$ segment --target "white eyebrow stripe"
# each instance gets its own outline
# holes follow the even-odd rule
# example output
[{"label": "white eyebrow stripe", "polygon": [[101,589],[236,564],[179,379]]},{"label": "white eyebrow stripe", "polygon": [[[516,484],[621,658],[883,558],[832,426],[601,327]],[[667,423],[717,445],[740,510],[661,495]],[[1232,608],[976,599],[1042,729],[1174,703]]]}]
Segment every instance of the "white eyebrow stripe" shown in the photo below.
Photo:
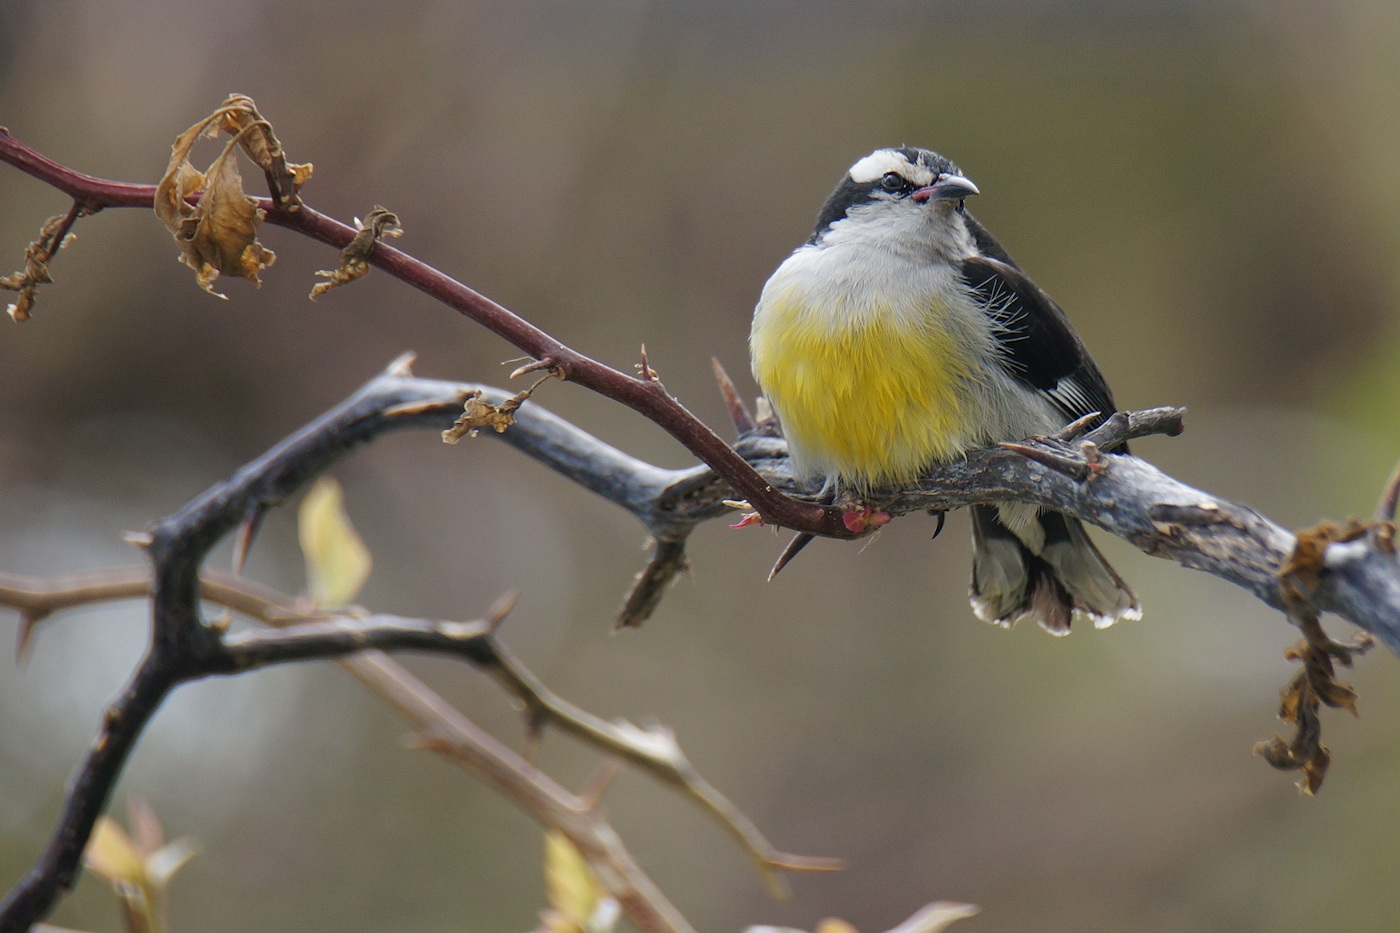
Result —
[{"label": "white eyebrow stripe", "polygon": [[923,165],[912,165],[904,155],[892,149],[880,149],[866,156],[854,164],[849,171],[850,178],[856,183],[871,183],[890,172],[897,172],[916,184],[925,184],[933,182],[933,174]]}]

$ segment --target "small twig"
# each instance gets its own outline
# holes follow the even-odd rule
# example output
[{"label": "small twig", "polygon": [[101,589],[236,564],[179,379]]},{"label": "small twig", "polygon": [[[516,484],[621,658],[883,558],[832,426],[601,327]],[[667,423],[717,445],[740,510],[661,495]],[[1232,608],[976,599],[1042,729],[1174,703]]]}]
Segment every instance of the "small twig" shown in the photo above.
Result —
[{"label": "small twig", "polygon": [[645,566],[637,575],[627,593],[614,623],[614,629],[633,628],[638,627],[652,615],[669,588],[681,574],[688,572],[690,567],[686,552],[686,536],[676,538],[662,538],[654,540],[651,556]]},{"label": "small twig", "polygon": [[[276,628],[272,631],[249,632],[225,638],[224,653],[206,660],[208,667],[195,676],[235,672],[273,664],[313,659],[337,659],[358,675],[373,667],[378,691],[397,706],[400,693],[434,696],[434,709],[450,708],[381,652],[385,650],[422,650],[458,654],[486,671],[523,702],[531,731],[549,723],[605,754],[632,763],[701,805],[741,844],[776,893],[780,882],[774,871],[830,871],[842,867],[836,860],[799,856],[777,851],[739,809],[697,773],[668,730],[648,729],[602,720],[555,695],[496,640],[495,632],[514,604],[514,594],[506,594],[492,606],[482,622],[444,622],[385,615],[306,617],[294,599],[246,580],[213,571],[201,575],[201,598]],[[0,574],[0,605],[47,614],[84,604],[147,596],[151,574],[142,567],[65,577],[61,583]],[[465,721],[457,712],[426,727],[418,720],[421,732],[439,738],[458,729],[443,722]],[[369,667],[360,661],[376,659]]]},{"label": "small twig", "polygon": [[384,655],[367,651],[339,662],[415,727],[430,748],[477,773],[542,824],[558,829],[584,854],[600,879],[640,929],[662,933],[691,933],[692,927],[635,862],[597,811],[553,781],[516,753],[487,734],[431,690]]},{"label": "small twig", "polygon": [[624,722],[608,722],[578,708],[554,694],[497,643],[488,642],[495,656],[487,665],[499,681],[526,704],[531,720],[550,723],[600,749],[607,750],[699,802],[745,849],[772,885],[778,885],[775,870],[812,871],[834,871],[843,867],[839,860],[792,855],[778,850],[767,841],[751,820],[698,774],[683,753],[669,729],[643,729]]}]

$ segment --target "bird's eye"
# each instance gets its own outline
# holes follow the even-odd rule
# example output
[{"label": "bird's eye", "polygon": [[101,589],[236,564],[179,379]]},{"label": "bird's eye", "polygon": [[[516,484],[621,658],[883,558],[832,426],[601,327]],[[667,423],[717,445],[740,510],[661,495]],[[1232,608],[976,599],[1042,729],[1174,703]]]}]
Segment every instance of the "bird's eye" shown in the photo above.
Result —
[{"label": "bird's eye", "polygon": [[884,175],[881,181],[881,186],[884,190],[893,192],[901,190],[905,188],[907,184],[904,178],[895,172],[889,172]]}]

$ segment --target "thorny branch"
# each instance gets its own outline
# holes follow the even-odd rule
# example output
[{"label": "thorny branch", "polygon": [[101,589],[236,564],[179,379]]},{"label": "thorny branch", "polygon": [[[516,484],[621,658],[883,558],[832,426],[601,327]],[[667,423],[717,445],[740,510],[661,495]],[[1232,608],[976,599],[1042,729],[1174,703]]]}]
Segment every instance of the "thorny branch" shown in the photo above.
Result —
[{"label": "thorny branch", "polygon": [[[176,514],[153,525],[147,543],[151,558],[152,641],[149,653],[108,713],[68,796],[66,811],[43,858],[0,909],[0,930],[28,928],[72,881],[81,847],[135,741],[169,690],[184,680],[300,657],[341,656],[365,647],[449,649],[465,653],[523,696],[533,724],[550,721],[683,787],[729,823],[741,839],[751,829],[705,798],[685,760],[640,736],[567,707],[490,643],[490,626],[377,617],[295,622],[289,631],[228,636],[200,619],[200,601],[217,601],[218,580],[200,569],[210,547],[240,525],[250,541],[261,514],[354,447],[399,426],[447,428],[470,396],[501,408],[512,398],[498,390],[413,378],[402,360],[347,400]],[[1180,431],[1180,409],[1117,414],[1086,435],[1081,424],[1058,435],[980,451],[933,471],[914,489],[893,492],[882,506],[890,515],[1020,499],[1077,515],[1150,553],[1229,580],[1287,614],[1307,635],[1302,679],[1314,699],[1349,706],[1347,690],[1332,680],[1332,660],[1349,661],[1346,650],[1322,634],[1317,616],[1330,610],[1400,651],[1400,578],[1393,523],[1400,473],[1387,486],[1376,521],[1333,536],[1324,527],[1296,536],[1252,510],[1184,485],[1134,456],[1102,454],[1127,438]],[[639,517],[657,544],[652,558],[625,603],[618,624],[637,624],[653,611],[668,582],[685,566],[685,540],[696,525],[727,512],[726,500],[740,496],[768,523],[835,539],[860,536],[835,509],[804,500],[788,469],[785,445],[769,419],[750,417],[731,388],[728,394],[741,437],[732,448],[686,411],[645,363],[633,377],[586,357],[456,280],[375,239],[353,261],[375,266],[442,301],[530,354],[534,365],[637,410],[668,431],[708,466],[667,471],[628,457],[534,405],[517,408],[502,439]],[[663,899],[633,882],[605,827],[558,786],[521,790],[545,779],[479,734],[454,711],[437,710],[426,733],[430,745],[485,774],[538,816],[546,810],[600,866],[621,866],[620,898],[640,898],[633,915],[645,929],[686,929],[660,906],[651,921],[637,919]],[[77,219],[109,207],[151,207],[158,189],[85,176],[42,156],[0,129],[0,159],[62,191],[74,200],[68,213],[46,227],[15,287],[32,304],[33,288],[47,279],[49,261]],[[306,207],[295,195],[301,174],[269,171],[278,198],[249,199],[250,209],[272,223],[343,249],[361,232]],[[1286,750],[1314,787],[1327,752],[1315,739],[1316,718],[1305,696],[1299,738]],[[12,604],[23,612],[22,649],[40,619],[95,582],[87,580]],[[396,675],[380,685],[406,716],[429,715],[436,702]],[[366,679],[391,662],[378,653],[358,653],[341,661]],[[802,867],[769,850],[768,867]],[[1300,764],[1299,749],[1316,757]]]},{"label": "thorny branch", "polygon": [[[365,261],[462,313],[568,379],[643,414],[678,440],[699,459],[715,468],[770,523],[833,537],[852,538],[835,509],[786,497],[762,480],[736,452],[670,394],[658,379],[630,376],[578,352],[497,303],[408,254],[379,241]],[[82,174],[43,156],[0,128],[0,160],[68,194],[85,214],[116,207],[152,208],[157,192],[156,186],[113,182]],[[280,206],[270,198],[254,199],[267,221],[344,250],[361,230],[324,215],[297,201],[294,210]]]},{"label": "thorny branch", "polygon": [[[46,854],[0,909],[0,930],[23,929],[47,913],[58,894],[72,884],[85,840],[137,738],[170,689],[189,680],[296,660],[342,657],[371,649],[455,652],[488,671],[525,702],[532,729],[551,723],[611,755],[628,760],[698,801],[745,847],[767,876],[777,869],[830,870],[834,863],[785,854],[773,848],[745,816],[694,771],[669,733],[602,721],[553,695],[494,640],[494,623],[437,622],[386,616],[307,618],[291,603],[233,579],[200,572],[209,549],[238,526],[254,527],[263,511],[282,502],[344,454],[386,432],[407,427],[447,428],[468,397],[504,395],[478,387],[413,378],[405,356],[351,397],[187,505],[175,515],[154,524],[144,541],[154,564],[153,576],[105,575],[70,578],[39,585],[0,577],[0,603],[21,611],[20,648],[28,650],[36,623],[59,609],[89,601],[149,595],[153,610],[153,644],[137,672],[104,717],[101,729],[77,775],[64,812]],[[633,510],[641,510],[643,491],[631,482],[651,470],[656,479],[672,475],[616,453],[602,454],[604,445],[542,410],[531,409],[522,429],[507,432],[513,444],[577,479],[602,465],[615,471],[584,483],[614,501],[634,495]],[[454,758],[479,763],[482,739],[469,723],[441,720],[431,729],[430,744]],[[216,603],[282,628],[277,632],[224,633],[200,618],[201,602]],[[619,877],[621,903],[650,883],[617,858],[603,867]],[[556,806],[544,807],[537,786],[530,795],[517,790],[512,797],[538,816],[555,814]],[[402,678],[396,687],[382,684],[387,658],[377,665],[379,683],[396,695],[421,694],[423,689]],[[592,837],[575,840],[585,852],[607,854],[621,845]],[[633,910],[665,915],[665,899]],[[566,822],[560,828],[573,838],[584,831]],[[685,928],[655,923],[645,929]],[[361,674],[373,665],[355,662]],[[466,752],[457,743],[476,744]]]},{"label": "thorny branch", "polygon": [[[425,746],[479,774],[543,824],[563,831],[608,880],[607,889],[644,929],[689,929],[633,860],[593,805],[564,789],[510,749],[499,744],[383,651],[425,649],[461,654],[490,673],[526,705],[532,731],[548,724],[563,729],[605,754],[633,763],[700,803],[732,834],[774,885],[779,885],[775,869],[829,870],[839,866],[834,862],[790,855],[776,850],[734,805],[694,771],[668,731],[600,721],[552,693],[505,650],[496,637],[500,618],[476,622],[436,622],[383,615],[309,616],[297,600],[240,577],[211,570],[201,573],[202,602],[228,609],[280,631],[252,631],[228,638],[230,672],[305,658],[339,658],[339,664],[398,712],[422,738]],[[147,596],[151,574],[138,567],[38,579],[0,574],[0,604],[21,611],[27,622],[20,639],[32,638],[31,624],[65,608]]]}]

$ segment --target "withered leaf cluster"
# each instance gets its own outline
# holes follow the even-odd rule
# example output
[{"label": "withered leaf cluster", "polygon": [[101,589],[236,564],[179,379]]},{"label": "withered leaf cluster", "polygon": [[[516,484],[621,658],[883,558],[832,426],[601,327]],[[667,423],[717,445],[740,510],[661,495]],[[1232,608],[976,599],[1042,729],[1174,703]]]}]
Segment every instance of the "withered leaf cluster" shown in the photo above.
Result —
[{"label": "withered leaf cluster", "polygon": [[502,434],[514,421],[514,413],[523,402],[525,393],[510,398],[498,406],[488,402],[477,392],[464,400],[463,413],[457,418],[452,427],[444,431],[442,436],[444,443],[455,444],[465,436],[475,437],[481,428],[489,427]]},{"label": "withered leaf cluster", "polygon": [[514,414],[540,385],[552,378],[558,378],[555,372],[550,372],[528,388],[506,399],[498,406],[485,400],[479,391],[466,397],[463,404],[463,414],[458,417],[452,427],[442,433],[444,443],[455,444],[465,436],[475,437],[480,429],[489,427],[502,434],[514,421]]},{"label": "withered leaf cluster", "polygon": [[1304,640],[1284,653],[1288,659],[1302,661],[1301,669],[1282,692],[1279,719],[1296,727],[1292,740],[1277,735],[1256,745],[1254,750],[1274,768],[1301,771],[1300,791],[1311,796],[1319,790],[1330,764],[1330,752],[1321,740],[1320,707],[1342,708],[1357,716],[1357,692],[1349,685],[1337,681],[1334,661],[1350,667],[1353,656],[1369,649],[1375,642],[1364,632],[1351,645],[1340,644],[1326,634],[1310,598],[1326,574],[1325,555],[1328,545],[1355,540],[1368,533],[1376,524],[1352,521],[1343,526],[1329,521],[1298,534],[1294,550],[1283,563],[1278,574],[1281,592],[1290,618],[1304,634]]},{"label": "withered leaf cluster", "polygon": [[403,230],[396,215],[382,206],[376,206],[363,221],[356,219],[358,232],[351,242],[342,250],[340,267],[335,270],[319,270],[314,275],[328,280],[315,284],[309,296],[313,301],[327,291],[356,280],[367,274],[369,270],[368,258],[376,243],[384,238],[402,236]]},{"label": "withered leaf cluster", "polygon": [[[200,287],[222,299],[227,297],[213,290],[213,283],[220,275],[236,275],[260,286],[259,273],[274,263],[276,255],[257,241],[256,232],[266,213],[244,191],[235,151],[240,150],[266,173],[276,205],[289,211],[300,207],[296,192],[310,178],[312,165],[288,163],[270,124],[260,116],[250,97],[234,94],[217,109],[176,138],[166,172],[157,187],[153,209],[180,247],[180,260],[195,271]],[[231,138],[207,170],[197,170],[190,161],[191,151],[200,138],[216,138],[222,132]]]},{"label": "withered leaf cluster", "polygon": [[0,288],[18,292],[17,300],[7,306],[7,313],[15,322],[23,322],[29,319],[38,287],[51,282],[49,262],[54,254],[73,240],[73,235],[68,232],[76,215],[70,214],[50,217],[41,228],[39,237],[28,245],[25,251],[25,268],[10,275],[0,277]]}]

